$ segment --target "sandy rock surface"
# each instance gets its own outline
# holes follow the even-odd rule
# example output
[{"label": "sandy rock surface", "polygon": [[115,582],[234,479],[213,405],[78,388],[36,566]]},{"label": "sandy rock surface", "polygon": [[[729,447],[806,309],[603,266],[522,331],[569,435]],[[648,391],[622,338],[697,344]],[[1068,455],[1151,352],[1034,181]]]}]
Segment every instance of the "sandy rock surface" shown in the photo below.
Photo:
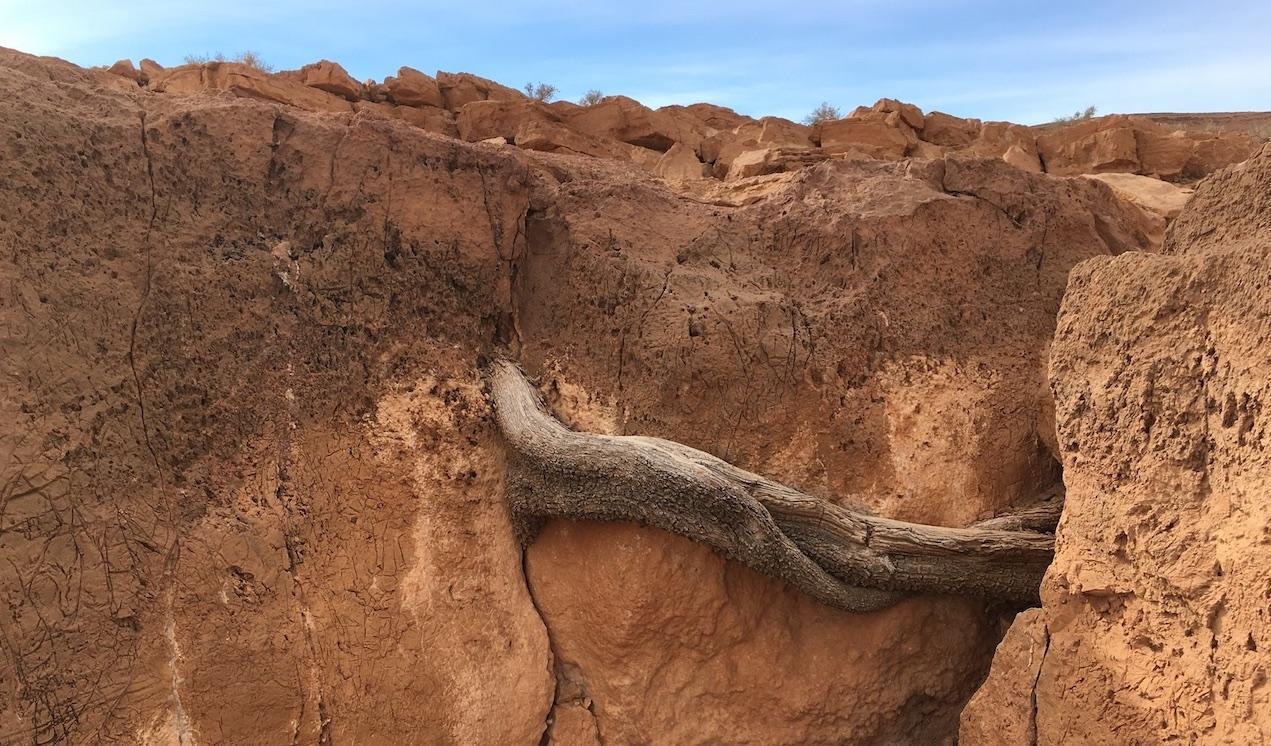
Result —
[{"label": "sandy rock surface", "polygon": [[[594,160],[558,187],[551,207],[527,225],[532,251],[518,269],[517,317],[522,359],[541,373],[550,404],[573,426],[597,432],[650,434],[677,440],[824,496],[855,496],[890,516],[962,526],[1056,480],[1044,371],[1052,325],[1069,267],[1082,258],[1140,248],[1139,215],[1101,185],[1029,175],[995,159],[950,160],[929,164],[827,161],[780,182],[747,208],[692,203]],[[604,741],[704,743],[723,731],[739,743],[937,742],[952,735],[962,703],[976,685],[997,635],[996,622],[959,600],[918,599],[880,615],[854,616],[803,603],[773,583],[676,537],[645,528],[554,523],[528,551],[528,579],[572,693],[557,708],[585,701]],[[868,642],[826,647],[831,638]]]},{"label": "sandy rock surface", "polygon": [[[1043,612],[1017,621],[1007,640],[1044,636],[1046,652],[1033,688],[1022,688],[1020,666],[998,665],[976,700],[981,712],[1018,711],[1030,697],[1038,744],[1261,743],[1271,737],[1271,634],[1271,533],[1271,511],[1266,500],[1269,444],[1263,404],[1271,394],[1267,350],[1271,345],[1271,307],[1266,290],[1271,233],[1265,221],[1271,154],[1265,149],[1253,159],[1206,179],[1169,231],[1163,256],[1139,254],[1093,259],[1074,269],[1052,352],[1051,374],[1068,495],[1054,561],[1043,588]],[[963,739],[970,743],[1017,743],[1007,731],[995,736],[964,715]]]},{"label": "sandy rock surface", "polygon": [[[1041,616],[1050,651],[1040,669],[1033,726],[1044,743],[1164,727],[1201,741],[1223,731],[1254,739],[1265,708],[1265,537],[1257,532],[1265,462],[1257,401],[1265,395],[1264,220],[1243,207],[1266,202],[1267,155],[1202,184],[1155,254],[1152,222],[1104,183],[1039,174],[1123,168],[1185,180],[1240,158],[1256,138],[1224,131],[1152,142],[1139,122],[1098,124],[1056,141],[1057,168],[1033,128],[932,114],[890,99],[815,128],[705,105],[650,109],[620,96],[589,106],[534,103],[518,91],[473,75],[402,70],[382,83],[357,83],[328,61],[274,76],[239,63],[92,70],[0,49],[0,422],[0,548],[6,668],[0,674],[0,735],[20,740],[122,743],[371,742],[488,743],[947,743],[988,668],[1004,612],[977,600],[918,597],[870,616],[832,611],[683,539],[638,526],[552,523],[526,552],[514,540],[503,501],[504,459],[479,371],[492,354],[515,355],[561,417],[579,429],[669,437],[828,499],[856,499],[884,516],[963,526],[1055,484],[1063,461],[1071,505]],[[1015,683],[1036,623],[1007,637],[995,675]],[[1074,726],[1063,718],[1102,707],[1099,723]]]},{"label": "sandy rock surface", "polygon": [[1036,701],[1032,695],[1050,644],[1041,609],[1028,609],[1018,614],[995,651],[991,670],[984,684],[968,702],[960,717],[959,743],[974,746],[981,744],[996,744],[1000,746],[1035,746],[1038,742],[1036,723]]},{"label": "sandy rock surface", "polygon": [[493,336],[498,278],[529,199],[529,174],[513,161],[390,120],[352,115],[322,117],[247,98],[113,93],[75,67],[8,54],[1,58],[0,202],[3,206],[0,313],[0,483],[5,505],[0,526],[6,647],[0,685],[0,725],[7,740],[192,743],[404,741],[425,732],[438,743],[536,743],[545,726],[555,686],[545,629],[528,596],[501,497],[502,459],[490,429],[475,357]]}]

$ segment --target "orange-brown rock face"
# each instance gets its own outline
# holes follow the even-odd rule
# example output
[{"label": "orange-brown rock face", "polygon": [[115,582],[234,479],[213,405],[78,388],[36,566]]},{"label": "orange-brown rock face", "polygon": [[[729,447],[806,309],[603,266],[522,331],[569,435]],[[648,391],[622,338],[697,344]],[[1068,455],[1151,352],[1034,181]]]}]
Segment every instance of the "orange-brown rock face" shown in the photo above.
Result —
[{"label": "orange-brown rock face", "polygon": [[988,679],[967,704],[960,717],[959,743],[974,746],[981,744],[994,744],[1002,746],[1034,746],[1039,742],[1036,727],[1036,702],[1033,694],[1049,642],[1045,622],[1039,609],[1029,609],[1018,614],[996,650]]},{"label": "orange-brown rock face", "polygon": [[603,743],[946,743],[967,691],[980,679],[984,657],[994,638],[979,603],[963,599],[936,603],[916,599],[870,615],[855,615],[827,608],[739,565],[722,561],[704,546],[655,530],[620,524],[556,523],[530,548],[527,565],[533,594],[552,632],[559,674],[572,694],[557,706],[558,714],[583,704]]},{"label": "orange-brown rock face", "polygon": [[1172,130],[1146,118],[1130,116],[1111,116],[1060,125],[1051,125],[1038,129],[1037,146],[1048,173],[1063,175],[1110,172],[1138,173],[1171,181],[1193,181],[1226,166],[1242,161],[1256,151],[1261,140],[1247,133]]},{"label": "orange-brown rock face", "polygon": [[[950,160],[918,165],[831,161],[806,169],[748,208],[724,208],[681,200],[652,185],[597,166],[562,183],[551,208],[529,223],[530,249],[518,271],[517,318],[523,361],[542,372],[553,407],[576,426],[599,432],[650,434],[675,439],[826,496],[856,494],[887,514],[951,525],[968,523],[1058,478],[1047,445],[1045,353],[1068,266],[1082,258],[1140,246],[1136,218],[1103,185],[1029,175],[995,159]],[[701,743],[719,737],[745,742],[939,742],[950,735],[996,635],[996,625],[964,600],[917,599],[878,615],[851,615],[824,609],[675,536],[631,526],[553,524],[528,551],[528,579],[558,655],[558,711],[572,722],[593,720],[602,741]]]},{"label": "orange-brown rock face", "polygon": [[[1150,246],[1142,214],[1101,183],[1029,173],[1030,130],[1000,123],[966,125],[886,99],[850,120],[891,131],[931,159],[831,158],[803,126],[700,105],[652,110],[620,97],[589,107],[532,103],[518,92],[472,75],[402,71],[382,84],[352,84],[330,63],[275,76],[234,63],[106,72],[2,51],[0,78],[0,423],[0,560],[5,642],[0,680],[0,734],[41,742],[711,743],[947,743],[1000,635],[995,613],[978,600],[916,597],[875,615],[832,611],[683,539],[637,526],[552,523],[526,552],[514,541],[503,502],[505,463],[479,373],[485,357],[515,354],[563,418],[590,431],[670,437],[830,499],[853,496],[885,516],[965,526],[1055,482],[1061,444],[1101,436],[1062,387],[1060,445],[1045,373],[1062,296],[1074,265]],[[1232,437],[1258,437],[1254,356],[1244,347],[1247,370],[1230,368]],[[1227,711],[1264,706],[1251,653],[1220,646],[1214,656],[1239,674]],[[1235,508],[1261,461],[1222,455],[1207,482]],[[1208,225],[1185,212],[1174,227],[1175,244],[1226,240],[1249,216]],[[1113,530],[1093,488],[1109,465],[1072,462],[1077,498],[1108,521],[1071,532]],[[1246,585],[1231,585],[1221,636],[1252,629]],[[1228,271],[1206,255],[1118,262],[1176,261],[1181,274],[1160,273],[1160,289],[1192,272]],[[1161,294],[1159,314],[1240,311]],[[1237,557],[1222,557],[1226,584],[1257,575]],[[1156,437],[1194,425],[1157,411]],[[502,137],[515,147],[459,141],[460,133]],[[1073,352],[1071,386],[1093,378]],[[1107,311],[1124,334],[1152,335]],[[1072,601],[1074,631],[1087,623],[1082,601]],[[1155,524],[1148,509],[1126,550]],[[1050,644],[1067,644],[1047,610]],[[1233,537],[1254,563],[1261,545]],[[1196,346],[1183,322],[1167,330]]]},{"label": "orange-brown rock face", "polygon": [[0,668],[0,732],[22,742],[213,743],[368,742],[535,743],[543,732],[554,689],[546,632],[528,597],[501,496],[502,452],[492,436],[475,360],[492,337],[501,254],[510,256],[516,222],[528,207],[528,172],[514,162],[383,118],[313,115],[248,99],[113,92],[70,65],[6,53],[0,60],[0,240],[0,346],[0,492],[0,544],[5,646]]},{"label": "orange-brown rock face", "polygon": [[[1266,499],[1271,450],[1264,403],[1271,397],[1271,301],[1266,288],[1271,272],[1271,236],[1265,218],[1271,186],[1271,151],[1264,149],[1257,157],[1206,180],[1167,235],[1164,257],[1139,254],[1091,260],[1074,270],[1053,347],[1051,373],[1068,494],[1053,564],[1043,590],[1042,630],[1049,642],[1034,691],[1036,744],[1260,743],[1271,737],[1271,605],[1271,508]],[[991,685],[999,673],[995,662],[985,710],[1019,708],[1008,687]],[[1018,667],[1002,666],[1002,678],[1020,681]],[[968,743],[1015,743],[1011,740],[985,737]]]}]

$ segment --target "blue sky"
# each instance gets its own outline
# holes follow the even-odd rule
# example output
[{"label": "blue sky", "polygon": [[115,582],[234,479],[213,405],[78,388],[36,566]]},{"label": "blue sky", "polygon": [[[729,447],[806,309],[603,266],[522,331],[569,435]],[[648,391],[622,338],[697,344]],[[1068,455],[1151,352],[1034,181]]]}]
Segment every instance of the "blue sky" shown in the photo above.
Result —
[{"label": "blue sky", "polygon": [[1271,2],[1115,2],[983,2],[896,0],[706,3],[681,0],[618,2],[456,0],[420,2],[296,0],[216,0],[194,4],[141,0],[117,3],[94,0],[0,0],[0,46],[61,57],[83,65],[108,64],[123,56],[177,65],[186,54],[253,50],[282,70],[325,57],[342,63],[355,77],[380,79],[405,64],[424,70],[468,71],[512,85],[541,80],[555,84],[564,98],[575,99],[589,88],[629,95],[653,106],[708,100],[748,114],[800,118],[823,100],[847,110],[886,95],[957,115],[1036,123],[1094,104],[1102,112],[1271,110]]}]

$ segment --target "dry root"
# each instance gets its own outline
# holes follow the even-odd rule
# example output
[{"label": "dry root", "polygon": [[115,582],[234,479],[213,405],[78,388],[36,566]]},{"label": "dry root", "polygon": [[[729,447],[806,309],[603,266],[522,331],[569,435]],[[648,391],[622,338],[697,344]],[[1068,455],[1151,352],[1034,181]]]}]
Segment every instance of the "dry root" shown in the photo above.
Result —
[{"label": "dry root", "polygon": [[571,431],[548,413],[537,392],[516,365],[500,359],[491,365],[489,380],[497,421],[509,449],[508,501],[522,539],[528,542],[543,519],[554,517],[634,522],[657,527],[707,544],[728,557],[791,584],[827,604],[853,611],[871,611],[890,605],[907,593],[967,594],[1025,604],[1036,604],[1040,581],[1053,556],[1053,535],[1038,530],[1052,530],[1062,504],[1058,498],[1042,500],[1022,511],[965,528],[940,527],[886,519],[811,496],[675,442],[649,437],[600,435]]}]

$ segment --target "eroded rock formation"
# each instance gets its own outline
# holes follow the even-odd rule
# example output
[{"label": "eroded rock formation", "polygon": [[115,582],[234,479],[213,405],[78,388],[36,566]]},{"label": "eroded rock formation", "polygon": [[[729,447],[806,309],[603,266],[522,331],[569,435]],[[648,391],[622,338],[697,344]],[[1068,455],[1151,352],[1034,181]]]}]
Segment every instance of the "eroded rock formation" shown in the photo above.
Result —
[{"label": "eroded rock formation", "polygon": [[[824,499],[850,495],[878,515],[942,526],[967,526],[1055,485],[1073,440],[1088,436],[1072,390],[1059,389],[1059,441],[1047,372],[1060,304],[1075,265],[1086,288],[1106,269],[1173,260],[1186,272],[1226,272],[1205,256],[1110,258],[1152,247],[1152,221],[1103,182],[1049,177],[1032,129],[953,118],[886,101],[853,116],[905,139],[903,153],[827,152],[818,130],[701,105],[650,110],[623,98],[594,108],[532,103],[518,92],[474,76],[402,71],[382,83],[356,83],[331,62],[272,76],[236,63],[92,70],[6,51],[0,55],[0,422],[0,560],[5,566],[0,733],[28,741],[270,742],[605,743],[683,742],[937,743],[950,738],[1000,636],[996,610],[970,598],[914,597],[871,615],[839,611],[680,537],[636,525],[554,521],[522,552],[505,509],[505,455],[479,371],[499,351],[510,351],[537,379],[554,412],[579,431],[652,434],[689,445]],[[1172,245],[1226,238],[1227,223],[1206,227],[1182,213]],[[1071,465],[1089,504],[1103,463]],[[1076,372],[1081,324],[1067,321],[1060,340]],[[1232,635],[1251,627],[1245,612],[1226,611],[1221,627]],[[1229,658],[1255,680],[1257,651]],[[1253,387],[1233,384],[1235,422]],[[1260,690],[1231,689],[1258,714]],[[1050,644],[1066,644],[1047,615]],[[501,138],[515,147],[456,139]]]},{"label": "eroded rock formation", "polygon": [[246,98],[181,97],[105,88],[100,73],[7,52],[0,60],[0,245],[0,339],[0,496],[4,653],[0,690],[0,730],[8,740],[191,743],[407,741],[415,734],[453,743],[535,743],[544,729],[555,685],[545,630],[521,579],[521,559],[502,504],[502,462],[473,360],[497,327],[498,289],[529,201],[530,170],[504,155],[427,134],[400,122],[348,113],[329,118]]},{"label": "eroded rock formation", "polygon": [[[1085,262],[1073,271],[1050,363],[1068,500],[1057,543],[1057,555],[1043,589],[1044,609],[1018,619],[999,656],[1022,662],[1021,641],[1044,652],[1031,686],[1017,664],[998,667],[963,719],[964,741],[989,744],[1258,743],[1271,736],[1271,604],[1271,504],[1267,502],[1269,445],[1264,405],[1271,393],[1271,257],[1271,234],[1266,221],[1271,184],[1271,150],[1264,149],[1249,161],[1208,178],[1170,230],[1162,256],[1134,254]],[[1020,711],[1031,700],[1033,741],[979,725],[1003,710]]]},{"label": "eroded rock formation", "polygon": [[1245,159],[1268,137],[1259,115],[1216,115],[1211,118],[1161,115],[1102,117],[1032,128],[1010,123],[965,119],[938,112],[924,113],[914,105],[886,98],[869,107],[859,107],[846,118],[807,126],[776,117],[754,119],[711,104],[649,108],[626,96],[610,96],[584,107],[560,100],[549,104],[532,101],[521,92],[475,75],[438,72],[435,77],[406,66],[381,82],[357,83],[338,64],[324,60],[293,71],[271,74],[242,63],[217,61],[165,70],[145,59],[140,70],[122,59],[107,71],[147,90],[177,94],[224,91],[232,95],[273,101],[312,111],[367,111],[405,120],[423,129],[475,142],[502,139],[504,145],[631,161],[675,182],[709,177],[735,180],[792,171],[827,158],[938,158],[953,152],[1000,158],[1023,170],[1064,175],[1091,173],[1131,173],[1176,182],[1192,182],[1219,168]]}]

